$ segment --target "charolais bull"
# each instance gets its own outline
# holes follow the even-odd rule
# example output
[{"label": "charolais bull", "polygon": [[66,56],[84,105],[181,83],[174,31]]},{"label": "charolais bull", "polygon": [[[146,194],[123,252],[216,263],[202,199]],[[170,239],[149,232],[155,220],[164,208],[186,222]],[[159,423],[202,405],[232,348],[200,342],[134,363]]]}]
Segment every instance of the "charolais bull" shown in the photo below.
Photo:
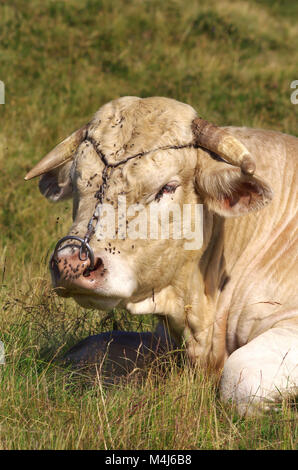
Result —
[{"label": "charolais bull", "polygon": [[[191,106],[166,98],[123,97],[101,107],[90,122],[58,145],[27,174],[26,180],[40,175],[39,189],[49,200],[56,201],[69,197],[73,197],[73,223],[67,236],[58,241],[50,261],[52,281],[59,295],[72,297],[81,305],[102,310],[124,307],[133,314],[154,314],[168,327],[169,335],[165,334],[161,326],[152,334],[111,332],[109,337],[98,336],[94,346],[110,343],[115,355],[127,350],[137,363],[139,348],[162,350],[169,337],[177,345],[183,345],[191,362],[207,368],[222,370],[220,385],[221,400],[234,402],[240,413],[252,413],[261,408],[269,408],[278,399],[298,394],[298,305],[297,280],[298,138],[277,132],[243,127],[218,127],[201,118]],[[70,353],[69,357],[80,356],[86,345],[86,341]]]}]

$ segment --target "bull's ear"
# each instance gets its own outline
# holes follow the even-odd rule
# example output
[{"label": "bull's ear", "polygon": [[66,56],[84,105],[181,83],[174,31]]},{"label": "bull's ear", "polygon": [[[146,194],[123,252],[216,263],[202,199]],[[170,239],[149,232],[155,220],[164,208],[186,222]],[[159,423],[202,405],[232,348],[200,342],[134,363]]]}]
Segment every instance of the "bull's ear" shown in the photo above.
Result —
[{"label": "bull's ear", "polygon": [[44,174],[40,177],[39,186],[40,191],[45,197],[54,202],[66,199],[72,196],[72,184],[70,174],[71,167],[73,162],[71,161],[58,168],[52,170]]},{"label": "bull's ear", "polygon": [[74,156],[79,146],[84,140],[86,138],[88,125],[86,125],[73,133],[59,144],[51,151],[29,171],[25,177],[25,180],[29,180],[35,177],[42,175],[40,179],[39,186],[41,193],[50,200],[55,201],[65,199],[72,194],[72,188],[70,176],[70,170]]},{"label": "bull's ear", "polygon": [[206,205],[213,211],[223,216],[228,217],[243,215],[251,211],[259,210],[265,206],[272,200],[273,194],[269,185],[261,178],[257,176],[243,173],[240,168],[220,161],[214,161],[210,157],[209,164],[197,169],[195,181],[197,190]]}]

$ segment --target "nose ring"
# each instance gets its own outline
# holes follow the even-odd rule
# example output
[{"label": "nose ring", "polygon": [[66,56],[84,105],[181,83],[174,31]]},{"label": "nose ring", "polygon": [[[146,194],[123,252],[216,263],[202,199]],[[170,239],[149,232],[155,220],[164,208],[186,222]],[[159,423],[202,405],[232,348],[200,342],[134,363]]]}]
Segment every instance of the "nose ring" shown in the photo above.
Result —
[{"label": "nose ring", "polygon": [[[75,240],[79,242],[80,242],[79,253],[79,259],[82,261],[86,261],[90,258],[90,265],[87,269],[92,270],[94,269],[94,262],[95,258],[94,253],[87,240],[79,237],[70,235],[71,236],[66,236],[62,238],[58,241],[56,245],[53,253],[50,260],[50,266],[51,268],[53,262],[57,264],[57,260],[56,257],[59,250],[60,245],[65,241],[68,240]],[[83,253],[86,255],[83,259],[82,257]],[[63,249],[68,246],[70,245],[64,245]]]}]

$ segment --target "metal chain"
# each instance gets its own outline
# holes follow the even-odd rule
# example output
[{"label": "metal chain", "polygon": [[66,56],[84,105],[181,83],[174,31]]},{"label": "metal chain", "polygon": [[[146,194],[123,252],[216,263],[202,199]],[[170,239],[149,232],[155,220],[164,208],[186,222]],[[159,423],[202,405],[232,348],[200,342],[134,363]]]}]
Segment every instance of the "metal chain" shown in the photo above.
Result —
[{"label": "metal chain", "polygon": [[[79,257],[80,261],[87,261],[88,257],[90,260],[90,265],[88,269],[90,270],[94,269],[95,256],[89,242],[95,231],[96,226],[100,219],[100,212],[99,208],[103,203],[105,195],[108,185],[108,181],[114,169],[126,163],[132,159],[142,157],[154,152],[163,150],[191,148],[196,146],[193,142],[191,143],[178,146],[164,146],[135,154],[115,163],[109,163],[106,157],[95,140],[89,136],[88,137],[88,131],[85,140],[90,142],[104,164],[104,168],[102,172],[102,183],[95,194],[95,198],[98,200],[96,204],[95,209],[87,225],[87,231],[83,239],[79,237],[72,235],[61,238],[56,245],[56,246],[50,260],[50,266],[53,263],[57,263],[56,256],[59,248],[62,243],[67,240],[75,240],[80,242]],[[85,257],[82,258],[83,253],[85,253]]]}]

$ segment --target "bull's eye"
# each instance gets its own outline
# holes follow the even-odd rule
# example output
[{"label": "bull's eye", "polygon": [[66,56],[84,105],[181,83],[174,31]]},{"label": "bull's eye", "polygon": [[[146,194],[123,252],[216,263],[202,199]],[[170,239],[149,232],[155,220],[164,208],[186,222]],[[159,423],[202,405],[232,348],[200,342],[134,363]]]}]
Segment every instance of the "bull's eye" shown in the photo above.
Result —
[{"label": "bull's eye", "polygon": [[177,184],[169,184],[171,183],[164,185],[155,196],[155,200],[159,201],[164,194],[174,193],[175,192],[177,188]]}]

